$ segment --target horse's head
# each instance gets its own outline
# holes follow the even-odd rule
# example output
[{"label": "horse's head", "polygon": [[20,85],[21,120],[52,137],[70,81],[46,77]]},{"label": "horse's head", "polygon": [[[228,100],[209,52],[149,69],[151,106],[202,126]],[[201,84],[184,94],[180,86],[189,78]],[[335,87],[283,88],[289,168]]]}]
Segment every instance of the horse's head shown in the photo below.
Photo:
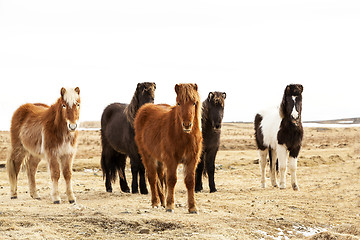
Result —
[{"label": "horse's head", "polygon": [[283,100],[281,106],[283,115],[287,117],[290,117],[292,123],[298,126],[301,120],[302,104],[302,98],[303,86],[300,84],[291,84],[286,87],[284,94]]},{"label": "horse's head", "polygon": [[70,132],[72,132],[76,130],[79,124],[78,121],[79,121],[80,101],[80,90],[77,86],[75,89],[69,88],[68,89],[62,88],[61,91],[61,96],[60,100],[61,108],[61,113],[66,122],[67,128]]},{"label": "horse's head", "polygon": [[210,92],[207,99],[206,98],[207,104],[207,118],[211,123],[212,126],[215,131],[220,131],[221,129],[221,125],[223,117],[224,109],[224,102],[226,97],[226,93],[224,92]]},{"label": "horse's head", "polygon": [[136,91],[136,95],[138,100],[139,107],[146,103],[154,103],[154,99],[155,95],[156,84],[152,82],[146,82],[142,83],[138,83]]},{"label": "horse's head", "polygon": [[181,126],[185,133],[190,133],[196,121],[199,125],[199,119],[200,104],[201,106],[200,99],[198,92],[197,93],[198,88],[197,84],[175,84],[175,91],[177,95],[176,100],[177,104],[176,108],[178,109],[177,113],[180,120]]}]

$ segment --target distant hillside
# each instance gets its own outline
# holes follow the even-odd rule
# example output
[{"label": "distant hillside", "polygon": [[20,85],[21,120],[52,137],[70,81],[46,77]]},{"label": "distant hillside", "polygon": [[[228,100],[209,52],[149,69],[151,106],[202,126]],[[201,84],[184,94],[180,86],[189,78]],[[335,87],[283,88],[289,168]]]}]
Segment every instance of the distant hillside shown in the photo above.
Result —
[{"label": "distant hillside", "polygon": [[309,123],[313,123],[330,124],[360,124],[360,118],[346,118],[342,119],[327,120],[313,121],[305,121]]},{"label": "distant hillside", "polygon": [[[348,118],[331,120],[327,120],[311,121],[305,121],[305,123],[311,123],[330,124],[360,124],[360,117],[358,118]],[[97,128],[97,129],[101,128],[101,124],[100,121],[85,121],[80,123],[80,127],[83,128]],[[236,122],[226,122],[229,123],[252,123],[250,122],[245,122],[240,121]]]},{"label": "distant hillside", "polygon": [[101,124],[100,121],[85,121],[80,123],[80,128],[101,128]]}]

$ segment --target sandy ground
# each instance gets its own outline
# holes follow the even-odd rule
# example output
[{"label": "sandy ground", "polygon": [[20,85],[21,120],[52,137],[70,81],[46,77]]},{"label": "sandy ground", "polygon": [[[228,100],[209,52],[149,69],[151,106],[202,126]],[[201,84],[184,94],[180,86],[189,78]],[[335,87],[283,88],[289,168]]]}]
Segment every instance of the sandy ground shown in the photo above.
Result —
[{"label": "sandy ground", "polygon": [[[176,206],[175,213],[168,213],[163,209],[152,209],[150,203],[150,195],[122,193],[117,180],[113,187],[114,193],[106,193],[99,164],[101,149],[99,131],[81,131],[77,155],[73,167],[73,186],[77,200],[77,204],[69,204],[66,199],[64,181],[62,177],[60,185],[62,204],[53,205],[50,198],[50,179],[45,160],[40,164],[37,175],[37,184],[42,200],[34,200],[29,196],[26,172],[20,171],[18,186],[18,199],[10,200],[8,179],[5,167],[0,169],[0,239],[188,239],[192,238],[205,239],[360,239],[360,128],[305,128],[305,136],[298,164],[298,181],[301,191],[294,192],[290,185],[290,176],[287,177],[287,189],[281,190],[269,186],[265,189],[260,188],[260,177],[257,152],[255,148],[252,124],[242,124],[228,123],[223,126],[221,147],[216,160],[217,167],[215,176],[218,192],[209,194],[207,179],[204,179],[204,191],[196,194],[199,215],[187,214],[186,191],[183,181],[182,167],[179,167],[178,182],[176,186],[175,199]],[[0,132],[0,164],[5,164],[9,146],[9,132]],[[130,168],[127,167],[128,184],[131,184]],[[271,179],[267,179],[268,186]]]}]

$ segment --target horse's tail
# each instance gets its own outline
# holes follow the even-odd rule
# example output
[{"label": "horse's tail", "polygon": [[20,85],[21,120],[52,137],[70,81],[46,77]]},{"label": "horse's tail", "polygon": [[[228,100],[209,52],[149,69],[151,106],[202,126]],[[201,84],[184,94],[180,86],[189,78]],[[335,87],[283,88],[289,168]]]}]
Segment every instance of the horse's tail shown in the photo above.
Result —
[{"label": "horse's tail", "polygon": [[13,186],[17,181],[17,177],[15,165],[14,158],[12,156],[13,154],[11,150],[11,154],[8,156],[7,160],[6,167],[8,174],[10,185],[11,186]]},{"label": "horse's tail", "polygon": [[[272,151],[270,146],[268,151],[269,151],[270,168],[271,172],[273,170],[272,167],[272,160],[273,162],[272,155]],[[276,171],[278,172],[279,171],[278,166],[278,159],[274,160],[276,161]]]},{"label": "horse's tail", "polygon": [[[110,145],[107,141],[105,136],[103,134],[103,130],[101,129],[102,144],[101,165],[102,170],[103,174],[103,179],[108,178],[111,182],[115,182],[117,175],[118,172],[121,179],[124,179],[125,174],[122,169],[121,164],[125,164],[126,160],[126,156],[121,156],[121,154],[115,151]],[[125,157],[122,162],[120,159]]]}]

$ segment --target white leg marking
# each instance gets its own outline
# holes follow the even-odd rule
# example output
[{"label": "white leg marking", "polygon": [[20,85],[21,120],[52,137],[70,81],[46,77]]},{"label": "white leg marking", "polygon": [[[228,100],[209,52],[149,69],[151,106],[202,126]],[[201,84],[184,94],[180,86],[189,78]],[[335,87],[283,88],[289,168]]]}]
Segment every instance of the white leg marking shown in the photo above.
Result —
[{"label": "white leg marking", "polygon": [[293,190],[298,191],[296,190],[300,190],[299,189],[297,182],[296,172],[297,168],[297,158],[294,158],[290,156],[289,159],[289,168],[291,176],[291,183]]},{"label": "white leg marking", "polygon": [[279,164],[280,182],[280,189],[285,189],[286,187],[286,169],[288,153],[286,147],[283,145],[278,145],[277,149],[277,153]]},{"label": "white leg marking", "polygon": [[268,151],[269,150],[265,150],[263,151],[259,150],[259,162],[261,173],[261,187],[264,188],[266,187],[265,177],[266,167],[267,160],[266,159]]}]

